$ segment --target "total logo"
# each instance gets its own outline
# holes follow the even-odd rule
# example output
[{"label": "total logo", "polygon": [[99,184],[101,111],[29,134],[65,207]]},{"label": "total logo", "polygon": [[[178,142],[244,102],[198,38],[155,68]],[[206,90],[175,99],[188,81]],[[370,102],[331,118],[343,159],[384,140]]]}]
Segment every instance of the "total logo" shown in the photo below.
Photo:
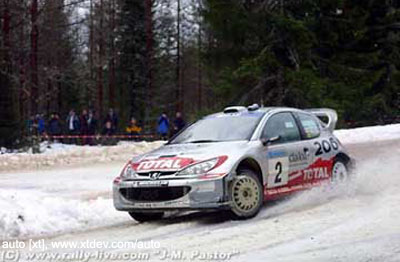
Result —
[{"label": "total logo", "polygon": [[159,170],[178,170],[192,162],[192,160],[190,159],[180,158],[176,158],[174,159],[165,159],[149,160],[145,160],[137,165],[136,171],[140,171]]},{"label": "total logo", "polygon": [[304,175],[304,180],[305,180],[324,179],[329,178],[328,168],[326,167],[319,167],[315,168],[307,169],[303,171]]}]

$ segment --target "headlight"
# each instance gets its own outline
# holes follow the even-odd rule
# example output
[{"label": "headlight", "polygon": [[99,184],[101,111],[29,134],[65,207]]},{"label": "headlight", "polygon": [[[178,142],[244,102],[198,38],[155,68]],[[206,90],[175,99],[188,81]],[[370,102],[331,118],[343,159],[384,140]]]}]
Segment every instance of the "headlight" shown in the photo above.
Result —
[{"label": "headlight", "polygon": [[132,167],[130,162],[123,171],[121,175],[121,178],[124,179],[132,179],[136,177],[136,173],[134,169]]},{"label": "headlight", "polygon": [[184,169],[177,174],[180,175],[186,176],[190,175],[199,175],[207,173],[209,171],[215,167],[218,162],[219,159],[218,158],[214,158],[209,160],[195,164],[192,165]]}]

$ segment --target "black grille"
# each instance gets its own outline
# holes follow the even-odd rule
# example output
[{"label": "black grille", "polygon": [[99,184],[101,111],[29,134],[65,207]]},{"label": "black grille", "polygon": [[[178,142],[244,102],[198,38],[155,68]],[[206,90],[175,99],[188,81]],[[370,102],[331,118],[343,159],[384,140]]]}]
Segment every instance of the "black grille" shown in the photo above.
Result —
[{"label": "black grille", "polygon": [[156,201],[165,201],[174,200],[184,196],[190,191],[190,187],[186,186],[180,187],[173,187],[157,188],[153,187],[145,188],[120,188],[120,192],[124,198],[133,201],[149,201],[147,202]]},{"label": "black grille", "polygon": [[154,172],[138,173],[137,174],[138,176],[143,177],[150,177],[151,174],[156,173],[160,173],[159,177],[160,175],[160,177],[174,174],[176,173],[176,171],[166,172],[162,172],[152,171]]}]

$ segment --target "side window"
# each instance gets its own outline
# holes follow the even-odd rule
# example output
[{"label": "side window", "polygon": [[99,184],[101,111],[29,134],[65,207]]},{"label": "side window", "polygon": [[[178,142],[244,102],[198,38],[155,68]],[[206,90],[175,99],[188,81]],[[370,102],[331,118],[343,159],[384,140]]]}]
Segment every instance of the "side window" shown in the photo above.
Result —
[{"label": "side window", "polygon": [[262,134],[262,137],[268,139],[275,137],[280,136],[280,139],[274,143],[284,143],[289,142],[296,141],[300,140],[300,133],[297,125],[291,113],[285,113],[278,113],[270,117],[267,122]]},{"label": "side window", "polygon": [[319,136],[320,134],[320,129],[319,125],[317,121],[314,117],[307,114],[302,113],[298,113],[299,119],[302,126],[304,130],[306,138],[309,139],[315,138]]}]

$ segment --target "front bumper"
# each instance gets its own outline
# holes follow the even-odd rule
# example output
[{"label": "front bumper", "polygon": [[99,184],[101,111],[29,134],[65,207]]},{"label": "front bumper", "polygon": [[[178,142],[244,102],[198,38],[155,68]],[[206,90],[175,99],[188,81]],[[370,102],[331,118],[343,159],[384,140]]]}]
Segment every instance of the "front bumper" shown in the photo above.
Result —
[{"label": "front bumper", "polygon": [[113,195],[114,205],[117,210],[124,211],[161,211],[184,210],[217,209],[224,209],[230,207],[230,202],[227,194],[226,177],[215,179],[162,179],[153,181],[149,180],[142,180],[120,181],[114,182],[113,187]]}]

